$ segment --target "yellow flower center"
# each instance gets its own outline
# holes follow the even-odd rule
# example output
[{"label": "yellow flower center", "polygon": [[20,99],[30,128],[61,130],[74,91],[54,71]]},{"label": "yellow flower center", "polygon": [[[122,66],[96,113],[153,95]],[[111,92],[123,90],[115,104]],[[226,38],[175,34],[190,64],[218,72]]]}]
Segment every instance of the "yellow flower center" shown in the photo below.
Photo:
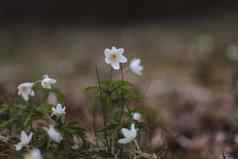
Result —
[{"label": "yellow flower center", "polygon": [[112,62],[113,61],[116,61],[117,57],[116,53],[113,53],[111,57]]}]

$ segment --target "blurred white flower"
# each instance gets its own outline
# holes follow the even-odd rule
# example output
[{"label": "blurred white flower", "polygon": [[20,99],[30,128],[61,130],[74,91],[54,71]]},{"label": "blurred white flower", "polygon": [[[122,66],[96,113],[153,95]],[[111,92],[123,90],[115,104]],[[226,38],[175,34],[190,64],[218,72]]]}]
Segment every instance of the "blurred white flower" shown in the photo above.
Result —
[{"label": "blurred white flower", "polygon": [[119,48],[117,49],[116,47],[112,47],[111,49],[106,48],[104,51],[105,57],[105,61],[106,63],[111,65],[114,68],[112,69],[119,70],[120,68],[120,63],[125,63],[127,62],[127,58],[123,55],[124,51],[124,49],[123,48]]},{"label": "blurred white flower", "polygon": [[51,89],[52,88],[52,84],[53,86],[56,82],[56,80],[52,78],[51,79],[48,75],[44,75],[42,80],[41,81],[41,86],[46,89]]},{"label": "blurred white flower", "polygon": [[134,58],[130,63],[129,67],[132,72],[137,75],[142,75],[143,67],[141,64],[141,59],[137,58]]},{"label": "blurred white flower", "polygon": [[54,107],[52,107],[52,114],[58,117],[64,115],[65,115],[66,112],[65,111],[66,108],[60,104],[58,104]]},{"label": "blurred white flower", "polygon": [[25,131],[21,131],[20,140],[20,142],[19,143],[15,145],[16,151],[20,151],[23,147],[28,145],[31,141],[32,139],[33,134],[31,131],[29,135],[27,135]]},{"label": "blurred white flower", "polygon": [[50,125],[49,128],[44,128],[47,132],[50,139],[57,143],[60,143],[63,139],[62,135],[59,133],[61,132],[59,132],[55,129],[53,125]]},{"label": "blurred white flower", "polygon": [[137,121],[141,121],[141,114],[138,112],[134,112],[132,115],[133,120]]},{"label": "blurred white flower", "polygon": [[34,84],[33,82],[26,82],[24,83],[23,83],[19,85],[18,85],[17,89],[18,87],[18,95],[22,97],[25,101],[28,101],[29,100],[29,96],[35,96],[35,93],[32,88]]},{"label": "blurred white flower", "polygon": [[25,155],[24,158],[25,159],[43,159],[42,155],[39,149],[34,149],[32,150]]},{"label": "blurred white flower", "polygon": [[226,53],[227,53],[227,57],[231,60],[237,61],[238,59],[238,46],[234,45],[229,45],[231,46],[228,46]]},{"label": "blurred white flower", "polygon": [[135,123],[131,124],[131,128],[130,129],[124,128],[121,129],[121,133],[123,134],[124,138],[118,140],[120,141],[117,141],[121,144],[126,144],[132,141],[136,138],[137,134],[137,129],[135,128],[135,124],[133,124]]}]

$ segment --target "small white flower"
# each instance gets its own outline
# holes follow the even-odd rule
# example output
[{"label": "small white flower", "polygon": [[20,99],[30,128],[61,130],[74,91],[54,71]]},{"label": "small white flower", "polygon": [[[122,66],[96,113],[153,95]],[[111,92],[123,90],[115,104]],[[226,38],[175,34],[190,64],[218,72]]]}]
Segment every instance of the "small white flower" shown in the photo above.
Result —
[{"label": "small white flower", "polygon": [[133,124],[135,123],[131,124],[131,128],[130,129],[124,128],[121,129],[121,133],[123,134],[124,138],[118,140],[120,141],[117,141],[121,144],[126,144],[132,141],[136,138],[137,134],[137,129],[135,128],[135,124]]},{"label": "small white flower", "polygon": [[29,135],[27,135],[25,131],[21,131],[20,140],[20,142],[19,143],[15,145],[16,151],[20,151],[24,146],[26,146],[31,142],[33,133],[31,131]]},{"label": "small white flower", "polygon": [[34,149],[32,150],[24,156],[24,159],[43,159],[41,152],[39,149]]},{"label": "small white flower", "polygon": [[141,64],[141,59],[137,58],[134,58],[130,63],[129,67],[132,72],[137,75],[142,75],[143,67]]},{"label": "small white flower", "polygon": [[106,48],[104,51],[105,57],[105,61],[106,63],[111,65],[114,68],[112,69],[119,70],[120,68],[120,63],[125,63],[127,62],[127,58],[123,55],[124,51],[124,49],[123,48],[119,48],[117,49],[116,47],[112,47],[111,49]]},{"label": "small white flower", "polygon": [[25,101],[28,101],[29,100],[29,96],[35,96],[35,93],[32,88],[34,84],[33,82],[26,82],[24,83],[23,83],[19,85],[18,85],[17,89],[18,87],[18,95],[22,97]]},{"label": "small white flower", "polygon": [[138,121],[142,120],[141,119],[141,114],[138,112],[134,112],[132,115],[133,120]]},{"label": "small white flower", "polygon": [[51,79],[48,75],[44,75],[42,80],[41,81],[41,86],[46,89],[51,89],[52,88],[52,84],[53,86],[56,82],[56,80],[52,78]]},{"label": "small white flower", "polygon": [[64,115],[65,115],[66,112],[65,111],[66,108],[60,104],[58,104],[54,107],[52,107],[52,114],[58,117]]},{"label": "small white flower", "polygon": [[47,132],[50,139],[57,143],[60,143],[63,139],[62,135],[59,133],[61,132],[59,132],[55,129],[53,125],[50,125],[49,128],[45,128],[45,129]]}]

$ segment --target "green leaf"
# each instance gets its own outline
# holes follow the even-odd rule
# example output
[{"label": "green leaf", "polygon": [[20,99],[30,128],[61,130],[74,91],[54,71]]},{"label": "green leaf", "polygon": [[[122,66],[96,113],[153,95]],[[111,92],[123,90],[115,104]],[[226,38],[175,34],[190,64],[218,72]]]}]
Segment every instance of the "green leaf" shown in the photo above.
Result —
[{"label": "green leaf", "polygon": [[23,124],[25,128],[30,128],[32,124],[32,113],[30,113],[30,115],[29,113],[25,119],[24,124]]},{"label": "green leaf", "polygon": [[78,122],[69,122],[67,123],[63,126],[60,128],[60,130],[63,134],[70,135],[79,135],[80,137],[84,137],[85,135],[85,130],[82,128],[80,126]]}]

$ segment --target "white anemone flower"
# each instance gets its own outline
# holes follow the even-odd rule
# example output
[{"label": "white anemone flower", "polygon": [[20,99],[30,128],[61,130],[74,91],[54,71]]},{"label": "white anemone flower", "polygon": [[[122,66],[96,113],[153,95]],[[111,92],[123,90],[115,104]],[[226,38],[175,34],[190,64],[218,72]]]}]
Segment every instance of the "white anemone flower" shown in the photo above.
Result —
[{"label": "white anemone flower", "polygon": [[66,114],[65,110],[66,108],[60,104],[58,104],[54,107],[52,107],[52,115],[58,116],[56,117],[62,116]]},{"label": "white anemone flower", "polygon": [[33,82],[27,82],[23,83],[19,85],[18,85],[17,89],[18,87],[18,95],[22,97],[25,101],[28,101],[29,100],[29,96],[35,96],[35,93],[33,89],[32,88],[34,84]]},{"label": "white anemone flower", "polygon": [[41,86],[46,89],[51,89],[52,87],[52,85],[56,84],[56,80],[52,78],[51,79],[48,75],[44,75],[42,80],[41,81]]},{"label": "white anemone flower", "polygon": [[53,125],[50,125],[49,128],[44,128],[47,132],[50,139],[55,142],[58,143],[60,143],[63,139],[62,135],[59,133],[61,132],[59,132],[55,129]]},{"label": "white anemone flower", "polygon": [[27,153],[24,157],[24,159],[43,159],[42,155],[40,150],[35,148],[36,149],[34,149]]},{"label": "white anemone flower", "polygon": [[137,135],[137,129],[135,128],[135,124],[133,124],[135,123],[131,124],[131,128],[130,129],[124,128],[121,129],[121,133],[123,134],[124,138],[118,140],[120,141],[117,141],[121,144],[126,144],[134,140],[135,140],[135,139]]},{"label": "white anemone flower", "polygon": [[20,151],[23,147],[28,145],[31,141],[32,139],[33,134],[31,131],[29,135],[27,135],[25,131],[21,131],[20,140],[20,142],[19,143],[15,145],[16,151]]},{"label": "white anemone flower", "polygon": [[134,112],[132,115],[133,120],[137,121],[141,121],[141,114],[138,112]]},{"label": "white anemone flower", "polygon": [[141,64],[141,59],[137,58],[136,58],[132,59],[132,61],[130,63],[129,67],[132,72],[137,75],[141,76],[142,75],[143,67]]},{"label": "white anemone flower", "polygon": [[125,63],[127,62],[127,58],[123,55],[124,51],[124,49],[123,48],[119,48],[117,49],[116,47],[112,47],[111,49],[106,48],[104,51],[105,57],[105,61],[106,63],[111,65],[114,68],[112,69],[119,70],[120,68],[120,63]]}]

